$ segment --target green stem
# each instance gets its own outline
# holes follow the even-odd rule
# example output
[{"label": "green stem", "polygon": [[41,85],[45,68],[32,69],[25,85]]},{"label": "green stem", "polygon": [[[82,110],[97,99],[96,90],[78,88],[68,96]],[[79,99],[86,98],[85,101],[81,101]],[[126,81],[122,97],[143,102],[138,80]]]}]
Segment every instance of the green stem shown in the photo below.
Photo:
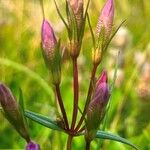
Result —
[{"label": "green stem", "polygon": [[73,130],[74,129],[77,117],[78,109],[78,103],[79,91],[78,76],[78,69],[77,62],[77,58],[72,58],[73,64],[73,74],[74,78],[73,76],[74,80],[73,78],[74,85],[73,83],[74,89],[74,104],[73,109],[72,120],[71,129]]},{"label": "green stem", "polygon": [[89,86],[88,93],[85,106],[84,105],[84,110],[82,115],[76,128],[75,131],[78,131],[84,120],[86,113],[88,107],[90,102],[93,90],[93,81],[94,83],[95,74],[97,69],[97,65],[96,64],[93,68],[91,76],[90,85]]},{"label": "green stem", "polygon": [[43,0],[40,0],[41,10],[42,10],[43,20],[45,19],[45,14],[44,9]]},{"label": "green stem", "polygon": [[90,150],[90,147],[91,141],[86,141],[86,150]]},{"label": "green stem", "polygon": [[67,117],[66,113],[63,102],[61,95],[60,90],[59,84],[57,84],[55,85],[56,91],[56,93],[59,105],[62,113],[63,117],[66,127],[67,130],[69,130],[69,126]]},{"label": "green stem", "polygon": [[69,135],[68,137],[67,144],[67,150],[71,150],[71,145],[73,137],[74,136]]}]

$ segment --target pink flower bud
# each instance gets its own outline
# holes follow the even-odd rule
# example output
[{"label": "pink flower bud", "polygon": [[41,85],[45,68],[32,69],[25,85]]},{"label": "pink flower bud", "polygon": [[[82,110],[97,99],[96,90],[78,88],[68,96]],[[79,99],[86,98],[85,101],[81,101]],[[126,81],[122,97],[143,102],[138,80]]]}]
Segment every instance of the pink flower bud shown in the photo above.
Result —
[{"label": "pink flower bud", "polygon": [[87,132],[86,137],[87,135],[88,140],[92,140],[94,137],[96,133],[96,131],[99,126],[102,119],[103,119],[104,113],[105,108],[109,99],[110,94],[109,92],[109,88],[107,84],[107,74],[104,70],[104,72],[102,72],[102,74],[99,78],[96,84],[95,92],[94,93],[91,101],[88,108],[87,113]]},{"label": "pink flower bud", "polygon": [[24,139],[26,139],[26,141],[30,141],[29,135],[26,127],[24,121],[22,114],[20,111],[20,109],[16,101],[9,88],[4,85],[5,84],[0,84],[0,103],[3,109],[3,113],[4,115],[7,119],[13,126]]},{"label": "pink flower bud", "polygon": [[43,53],[47,63],[51,60],[52,60],[52,59],[54,55],[54,50],[57,43],[56,36],[55,38],[54,32],[51,26],[48,21],[44,20],[43,19],[42,30],[41,36],[42,40],[42,43]]},{"label": "pink flower bud", "polygon": [[27,150],[40,150],[40,145],[31,141],[27,144],[26,149]]},{"label": "pink flower bud", "polygon": [[109,38],[109,36],[110,36],[113,24],[114,14],[114,4],[113,0],[107,0],[107,1],[103,8],[99,17],[98,24],[97,23],[96,33],[98,37],[99,35],[102,30],[102,28],[104,29],[105,37],[105,38]]},{"label": "pink flower bud", "polygon": [[83,0],[68,0],[68,3],[73,11],[74,14],[76,18],[78,26],[79,29],[82,23],[83,17]]}]

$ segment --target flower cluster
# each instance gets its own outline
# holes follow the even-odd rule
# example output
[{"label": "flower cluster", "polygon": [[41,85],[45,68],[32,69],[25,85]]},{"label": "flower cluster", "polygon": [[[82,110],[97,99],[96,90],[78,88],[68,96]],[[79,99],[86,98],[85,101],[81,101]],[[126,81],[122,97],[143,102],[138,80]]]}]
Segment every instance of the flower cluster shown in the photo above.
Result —
[{"label": "flower cluster", "polygon": [[[67,115],[60,89],[61,79],[61,61],[62,57],[61,50],[61,44],[60,40],[56,38],[54,31],[51,24],[44,17],[43,20],[41,34],[41,41],[42,53],[47,67],[51,75],[52,82],[55,90],[58,102],[62,115],[61,124],[63,124],[63,130],[69,135],[67,145],[67,149],[70,150],[72,137],[84,132],[86,142],[88,143],[92,141],[95,137],[96,133],[105,114],[105,109],[109,99],[110,93],[108,83],[107,74],[106,70],[102,72],[96,83],[95,82],[96,71],[101,61],[109,43],[108,41],[111,39],[111,33],[113,24],[114,12],[114,5],[113,0],[107,0],[100,14],[97,25],[96,30],[96,34],[93,33],[93,38],[96,42],[96,45],[93,45],[93,51],[91,52],[93,65],[93,68],[91,72],[91,76],[88,90],[87,97],[85,101],[85,105],[78,123],[77,124],[78,110],[79,93],[78,70],[78,59],[81,49],[85,26],[88,15],[87,11],[89,6],[89,0],[85,8],[83,0],[66,0],[66,5],[67,23],[62,16],[55,1],[54,0],[58,13],[65,25],[68,32],[68,39],[69,41],[66,45],[72,61],[73,69],[73,91],[74,95],[73,98],[73,102],[72,121],[70,125],[69,123]],[[8,87],[7,88],[4,84],[0,84],[0,102],[3,109],[3,113],[8,120],[18,132],[27,142],[26,150],[39,150],[41,146],[31,141],[27,128],[24,115],[14,97]],[[85,119],[85,124],[81,127],[84,122]]]}]

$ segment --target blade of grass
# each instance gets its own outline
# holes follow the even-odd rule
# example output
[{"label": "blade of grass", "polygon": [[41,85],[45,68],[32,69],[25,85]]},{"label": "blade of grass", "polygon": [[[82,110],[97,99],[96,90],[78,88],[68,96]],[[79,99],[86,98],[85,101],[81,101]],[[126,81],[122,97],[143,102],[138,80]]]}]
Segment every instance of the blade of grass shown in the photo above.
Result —
[{"label": "blade of grass", "polygon": [[18,63],[6,58],[0,58],[0,65],[4,65],[5,66],[10,67],[25,74],[29,77],[36,81],[43,89],[47,94],[53,98],[54,96],[53,91],[50,87],[46,82],[45,80],[41,78],[38,74],[34,72],[25,66],[21,64]]}]

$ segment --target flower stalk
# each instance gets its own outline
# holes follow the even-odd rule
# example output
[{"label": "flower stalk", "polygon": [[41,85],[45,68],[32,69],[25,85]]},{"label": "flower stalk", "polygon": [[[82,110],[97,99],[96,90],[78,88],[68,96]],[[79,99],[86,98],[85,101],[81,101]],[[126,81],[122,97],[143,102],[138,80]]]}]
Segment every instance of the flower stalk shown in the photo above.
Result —
[{"label": "flower stalk", "polygon": [[89,103],[90,103],[91,98],[93,90],[94,81],[96,72],[98,66],[96,65],[94,65],[92,71],[90,82],[87,96],[86,101],[84,108],[83,113],[76,128],[75,127],[75,131],[78,131],[82,124],[85,118]]},{"label": "flower stalk", "polygon": [[57,98],[58,100],[58,102],[61,112],[62,113],[65,124],[66,130],[69,130],[69,125],[66,113],[63,102],[60,91],[60,87],[59,84],[56,84],[55,86]]},{"label": "flower stalk", "polygon": [[77,58],[72,58],[73,66],[73,80],[74,94],[74,101],[73,112],[72,119],[71,130],[74,130],[75,125],[77,117],[78,111],[78,104],[79,90],[78,75],[78,69],[77,62]]}]

